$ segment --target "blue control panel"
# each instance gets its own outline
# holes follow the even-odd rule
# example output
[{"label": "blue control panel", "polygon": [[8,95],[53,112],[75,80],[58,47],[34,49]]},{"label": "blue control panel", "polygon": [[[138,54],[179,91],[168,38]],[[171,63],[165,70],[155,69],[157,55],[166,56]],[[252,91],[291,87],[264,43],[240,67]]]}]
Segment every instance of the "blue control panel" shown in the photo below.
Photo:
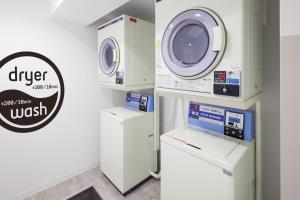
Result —
[{"label": "blue control panel", "polygon": [[231,108],[215,106],[211,105],[194,102],[190,102],[189,108],[188,125],[192,126],[205,129],[228,136],[247,141],[252,141],[255,137],[255,113],[252,111],[240,110]]},{"label": "blue control panel", "polygon": [[130,92],[128,92],[126,96],[125,105],[126,107],[130,109],[143,111],[148,112],[153,112],[154,110],[154,99],[153,95],[136,93]]}]

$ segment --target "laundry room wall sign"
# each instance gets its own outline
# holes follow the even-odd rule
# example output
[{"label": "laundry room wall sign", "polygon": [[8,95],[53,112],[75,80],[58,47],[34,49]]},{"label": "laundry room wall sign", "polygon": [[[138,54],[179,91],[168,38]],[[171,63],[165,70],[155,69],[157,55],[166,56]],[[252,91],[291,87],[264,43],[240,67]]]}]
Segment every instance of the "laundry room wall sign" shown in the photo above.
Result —
[{"label": "laundry room wall sign", "polygon": [[33,52],[19,52],[8,56],[0,61],[0,125],[9,130],[14,132],[25,133],[35,131],[44,127],[52,121],[59,111],[62,105],[64,96],[64,84],[62,76],[56,65],[49,59],[43,55]]}]

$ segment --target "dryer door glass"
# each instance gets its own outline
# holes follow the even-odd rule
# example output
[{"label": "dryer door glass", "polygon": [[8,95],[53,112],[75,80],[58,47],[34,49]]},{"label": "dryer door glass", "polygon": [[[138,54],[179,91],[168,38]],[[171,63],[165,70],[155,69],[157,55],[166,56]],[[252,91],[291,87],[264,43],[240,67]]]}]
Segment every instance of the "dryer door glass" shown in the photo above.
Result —
[{"label": "dryer door glass", "polygon": [[192,23],[183,27],[179,30],[174,38],[173,43],[173,50],[175,57],[175,59],[183,64],[183,67],[189,67],[194,65],[198,63],[202,60],[206,53],[208,49],[209,41],[209,36],[206,29],[204,25],[197,23]]},{"label": "dryer door glass", "polygon": [[118,60],[118,54],[117,56],[118,51],[118,47],[116,43],[113,39],[110,38],[106,38],[102,43],[99,50],[99,65],[101,70],[105,75],[109,75],[110,76],[114,74],[118,66],[119,61]]},{"label": "dryer door glass", "polygon": [[211,11],[204,9],[194,9],[183,12],[174,18],[167,27],[162,40],[162,53],[166,66],[175,74],[180,77],[189,79],[203,77],[214,69],[222,57],[225,45],[225,32],[221,20]]}]

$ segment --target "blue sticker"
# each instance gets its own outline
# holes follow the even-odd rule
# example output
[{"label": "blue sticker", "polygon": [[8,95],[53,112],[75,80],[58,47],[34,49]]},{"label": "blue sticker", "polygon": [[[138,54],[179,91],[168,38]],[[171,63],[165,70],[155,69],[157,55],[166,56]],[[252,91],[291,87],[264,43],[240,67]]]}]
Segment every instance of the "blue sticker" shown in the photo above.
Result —
[{"label": "blue sticker", "polygon": [[239,79],[227,79],[227,82],[228,84],[239,85],[240,81]]}]

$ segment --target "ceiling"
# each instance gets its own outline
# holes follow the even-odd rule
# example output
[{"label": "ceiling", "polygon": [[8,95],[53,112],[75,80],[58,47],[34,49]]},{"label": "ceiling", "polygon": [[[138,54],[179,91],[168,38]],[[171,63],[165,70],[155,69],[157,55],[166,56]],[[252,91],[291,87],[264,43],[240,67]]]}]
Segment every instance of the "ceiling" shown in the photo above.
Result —
[{"label": "ceiling", "polygon": [[52,6],[53,13],[51,17],[56,19],[60,19],[88,26],[92,24],[101,24],[106,22],[120,15],[125,14],[129,15],[149,21],[154,22],[155,18],[155,5],[154,0],[55,0]]}]

